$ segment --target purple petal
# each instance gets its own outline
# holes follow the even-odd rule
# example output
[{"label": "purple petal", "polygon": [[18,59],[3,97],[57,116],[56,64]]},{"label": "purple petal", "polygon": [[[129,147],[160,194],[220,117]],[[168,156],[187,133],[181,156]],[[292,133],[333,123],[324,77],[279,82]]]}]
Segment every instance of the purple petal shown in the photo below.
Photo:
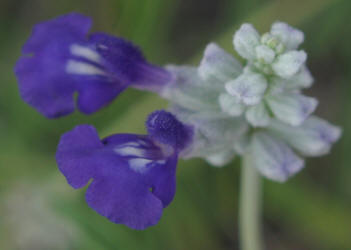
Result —
[{"label": "purple petal", "polygon": [[64,15],[60,16],[51,20],[40,23],[34,26],[31,36],[23,47],[23,53],[28,54],[39,51],[43,48],[49,43],[54,42],[58,37],[61,43],[69,44],[81,40],[83,40],[90,29],[92,22],[91,18],[78,13],[71,13]]},{"label": "purple petal", "polygon": [[170,204],[174,197],[176,189],[176,167],[178,159],[177,155],[174,155],[168,159],[167,163],[163,165],[159,165],[150,171],[149,176],[149,180],[152,184],[152,193],[156,196],[162,201],[163,207],[167,207]]},{"label": "purple petal", "polygon": [[146,125],[148,133],[153,139],[163,144],[168,145],[172,147],[179,152],[187,147],[190,143],[192,139],[193,135],[193,128],[184,124],[177,120],[175,116],[170,113],[163,110],[159,110],[154,112],[150,114],[147,120]]},{"label": "purple petal", "polygon": [[81,125],[63,135],[60,140],[56,155],[56,159],[59,169],[66,178],[68,183],[75,188],[80,188],[86,185],[90,179],[94,176],[99,165],[97,162],[91,161],[91,157],[95,151],[102,148],[103,146],[94,127],[87,125]]},{"label": "purple petal", "polygon": [[[68,114],[74,111],[74,102],[73,98],[74,90],[74,84],[73,80],[60,72],[64,69],[60,66],[64,66],[59,62],[65,62],[64,58],[52,51],[52,53],[48,53],[44,56],[40,57],[21,57],[17,63],[15,70],[19,84],[19,89],[22,99],[35,108],[41,113],[47,117],[52,118]],[[49,46],[47,50],[51,49]]]},{"label": "purple petal", "polygon": [[147,186],[136,182],[131,184],[129,179],[125,180],[110,178],[109,177],[94,180],[86,192],[86,200],[89,206],[103,216],[108,218],[112,222],[120,224],[124,224],[129,227],[134,229],[141,230],[153,225],[158,222],[162,214],[163,207],[161,201],[149,191]]},{"label": "purple petal", "polygon": [[79,92],[79,95],[77,101],[78,107],[80,111],[86,114],[90,114],[95,112],[107,105],[112,101],[123,91],[128,87],[126,84],[115,84],[118,82],[112,82],[100,77],[100,80],[94,79],[86,79],[86,81],[83,81],[83,76],[77,88]]}]

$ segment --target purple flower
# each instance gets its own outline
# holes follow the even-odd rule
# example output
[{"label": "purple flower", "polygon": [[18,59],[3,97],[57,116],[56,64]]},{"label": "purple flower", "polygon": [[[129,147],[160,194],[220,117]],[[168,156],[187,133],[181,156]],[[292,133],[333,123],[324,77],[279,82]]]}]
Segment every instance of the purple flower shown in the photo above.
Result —
[{"label": "purple flower", "polygon": [[113,222],[123,224],[131,228],[140,230],[153,225],[159,221],[163,210],[174,198],[176,182],[175,183],[176,166],[179,152],[187,147],[192,139],[193,129],[179,122],[171,113],[164,111],[156,111],[149,116],[146,125],[149,135],[122,134],[116,134],[100,140],[94,127],[87,125],[81,125],[63,135],[58,146],[56,157],[59,168],[73,188],[80,188],[86,185],[90,179],[93,179],[86,193],[86,201],[90,207]]},{"label": "purple flower", "polygon": [[94,33],[87,35],[92,23],[90,18],[76,13],[72,13],[35,25],[31,36],[23,47],[23,56],[19,59],[15,68],[15,72],[18,79],[20,92],[23,99],[48,118],[56,118],[73,112],[75,108],[74,94],[78,91],[77,105],[80,111],[87,114],[93,113],[109,103],[120,93],[129,86],[153,91],[157,91],[165,84],[171,80],[171,75],[163,69],[152,65],[147,62],[138,48],[126,40],[103,33]]}]

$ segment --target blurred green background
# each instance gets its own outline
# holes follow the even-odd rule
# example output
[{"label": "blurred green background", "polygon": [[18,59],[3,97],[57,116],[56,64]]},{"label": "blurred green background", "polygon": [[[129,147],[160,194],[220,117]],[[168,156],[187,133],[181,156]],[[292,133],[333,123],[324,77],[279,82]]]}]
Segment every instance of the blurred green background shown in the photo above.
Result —
[{"label": "blurred green background", "polygon": [[147,58],[156,64],[178,63],[197,64],[205,45],[211,41],[215,41],[232,53],[232,35],[242,22],[251,22],[262,32],[267,31],[274,20],[285,21],[303,30],[307,40],[302,46],[309,54],[308,64],[316,80],[314,85],[307,94],[318,98],[320,102],[317,114],[344,128],[343,136],[328,156],[307,160],[307,168],[283,185],[264,180],[263,228],[266,250],[351,250],[351,31],[351,1],[343,0],[173,0],[0,0],[0,250],[74,249],[91,250],[107,249],[136,250],[238,249],[238,217],[239,159],[223,169],[212,168],[201,160],[182,161],[178,169],[177,192],[174,202],[165,211],[159,224],[145,231],[133,231],[122,225],[115,225],[89,208],[84,201],[84,190],[72,190],[57,170],[54,158],[55,149],[61,134],[78,124],[87,123],[95,125],[102,136],[120,132],[143,132],[143,125],[146,115],[157,108],[166,107],[166,103],[155,95],[132,90],[126,91],[108,107],[90,117],[77,113],[58,120],[47,120],[23,102],[19,96],[12,68],[20,54],[20,47],[29,36],[32,26],[38,22],[72,11],[84,13],[94,18],[94,30],[99,30],[126,37],[141,46]]}]

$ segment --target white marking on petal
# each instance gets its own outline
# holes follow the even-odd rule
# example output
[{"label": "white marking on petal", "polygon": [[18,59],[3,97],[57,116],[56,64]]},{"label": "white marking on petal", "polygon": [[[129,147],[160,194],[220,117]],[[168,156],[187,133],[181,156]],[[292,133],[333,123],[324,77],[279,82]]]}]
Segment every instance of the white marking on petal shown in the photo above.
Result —
[{"label": "white marking on petal", "polygon": [[140,158],[133,158],[128,161],[130,168],[139,173],[145,173],[147,169],[147,165],[154,161],[152,160]]},{"label": "white marking on petal", "polygon": [[105,72],[97,67],[88,63],[76,61],[74,60],[69,60],[66,66],[66,72],[70,74],[87,75],[105,75]]},{"label": "white marking on petal", "polygon": [[156,161],[155,162],[155,163],[160,164],[165,164],[166,162],[166,160],[158,160]]},{"label": "white marking on petal", "polygon": [[146,151],[143,149],[138,148],[130,146],[125,146],[125,144],[124,143],[123,147],[118,147],[113,150],[118,154],[122,156],[140,157],[145,157],[146,155]]},{"label": "white marking on petal", "polygon": [[148,151],[143,148],[140,148],[141,144],[145,145],[143,146],[148,146],[147,142],[140,140],[139,140],[132,142],[128,142],[124,144],[119,145],[114,148],[114,152],[120,156],[124,157],[128,157],[126,159],[130,168],[138,173],[146,173],[148,165],[150,165],[151,168],[153,166],[149,164],[162,164],[161,165],[166,163],[166,159],[161,159],[157,160],[153,159],[147,159]]},{"label": "white marking on petal", "polygon": [[133,158],[128,160],[129,167],[133,170],[139,173],[145,173],[149,164],[153,163],[158,164],[165,164],[166,162],[166,160],[158,160],[156,161],[148,159],[142,158]]},{"label": "white marking on petal", "polygon": [[131,147],[136,147],[137,148],[141,145],[136,142],[127,142],[129,143],[118,145],[116,148],[128,147],[126,146]]},{"label": "white marking on petal", "polygon": [[100,59],[100,55],[95,51],[87,47],[76,44],[72,44],[74,45],[71,45],[70,50],[73,55],[82,57],[89,60],[94,62],[98,62],[99,64],[101,57]]}]

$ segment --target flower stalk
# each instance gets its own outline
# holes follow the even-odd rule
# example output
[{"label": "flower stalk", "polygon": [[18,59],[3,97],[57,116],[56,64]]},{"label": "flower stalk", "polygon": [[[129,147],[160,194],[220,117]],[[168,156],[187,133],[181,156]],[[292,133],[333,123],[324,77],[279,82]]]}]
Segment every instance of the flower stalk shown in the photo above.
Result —
[{"label": "flower stalk", "polygon": [[261,229],[261,222],[260,218],[261,212],[261,180],[260,176],[258,172],[251,163],[251,159],[249,154],[245,154],[242,159],[241,179],[240,196],[239,219],[239,233],[241,250],[262,250]]}]

